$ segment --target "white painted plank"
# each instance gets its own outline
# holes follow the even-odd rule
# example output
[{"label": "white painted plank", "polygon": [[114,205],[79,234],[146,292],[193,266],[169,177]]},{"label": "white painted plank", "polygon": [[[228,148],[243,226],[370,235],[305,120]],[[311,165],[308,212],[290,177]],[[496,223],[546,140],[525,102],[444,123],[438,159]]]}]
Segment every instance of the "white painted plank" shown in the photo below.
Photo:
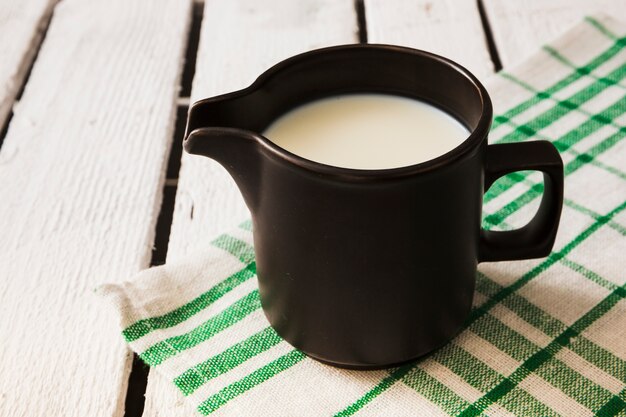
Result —
[{"label": "white painted plank", "polygon": [[521,1],[483,0],[500,58],[504,68],[522,62],[541,46],[547,43],[580,21],[584,16],[599,13],[607,14],[626,23],[626,0],[527,0]]},{"label": "white painted plank", "polygon": [[[193,85],[192,101],[245,87],[266,69],[279,61],[292,55],[312,49],[335,44],[353,43],[357,41],[356,17],[352,0],[308,0],[304,1],[278,0],[259,2],[255,0],[230,0],[226,1],[207,1],[205,9],[196,72]],[[181,257],[190,251],[207,245],[214,235],[234,226],[250,215],[232,180],[220,165],[207,158],[185,154],[183,158],[178,187],[175,211],[168,251],[168,262]],[[195,412],[193,407],[185,402],[171,382],[151,372],[146,397],[144,416],[190,417]]]},{"label": "white painted plank", "polygon": [[[290,56],[309,50],[338,44],[353,43],[357,41],[356,17],[352,0],[305,0],[295,2],[291,0],[275,0],[260,2],[253,0],[233,0],[221,2],[207,1],[205,9],[196,72],[193,84],[191,101],[240,89],[249,85],[264,71],[276,63]],[[208,239],[250,216],[239,193],[227,172],[216,162],[210,159],[184,153],[181,169],[168,256],[178,256],[206,243]]]},{"label": "white painted plank", "polygon": [[387,0],[364,0],[368,39],[368,43],[385,43],[411,47],[424,50],[448,57],[464,66],[481,79],[493,72],[493,65],[490,58],[476,0],[398,0],[391,2]]},{"label": "white painted plank", "polygon": [[3,126],[10,111],[17,94],[39,45],[44,29],[57,0],[0,0],[0,126]]},{"label": "white painted plank", "polygon": [[58,5],[22,99],[17,106],[0,154],[0,343],[0,416],[122,416],[131,357],[115,324],[92,290],[103,282],[125,279],[149,264],[167,153],[170,145],[179,80],[190,13],[190,1],[175,0],[65,0]]}]

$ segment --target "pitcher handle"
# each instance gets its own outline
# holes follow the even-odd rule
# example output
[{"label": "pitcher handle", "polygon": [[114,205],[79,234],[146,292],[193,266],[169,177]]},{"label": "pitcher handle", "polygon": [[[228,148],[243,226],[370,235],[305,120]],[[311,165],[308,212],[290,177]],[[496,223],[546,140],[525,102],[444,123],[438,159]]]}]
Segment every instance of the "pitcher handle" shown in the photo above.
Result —
[{"label": "pitcher handle", "polygon": [[487,149],[485,167],[484,187],[485,193],[497,179],[509,173],[525,170],[535,170],[543,172],[544,190],[540,206],[536,214],[528,224],[521,228],[509,231],[493,231],[481,229],[478,256],[478,262],[527,259],[547,256],[552,249],[555,240],[562,208],[564,184],[563,165],[562,159],[553,144],[547,141],[534,141],[529,142],[489,145]]}]

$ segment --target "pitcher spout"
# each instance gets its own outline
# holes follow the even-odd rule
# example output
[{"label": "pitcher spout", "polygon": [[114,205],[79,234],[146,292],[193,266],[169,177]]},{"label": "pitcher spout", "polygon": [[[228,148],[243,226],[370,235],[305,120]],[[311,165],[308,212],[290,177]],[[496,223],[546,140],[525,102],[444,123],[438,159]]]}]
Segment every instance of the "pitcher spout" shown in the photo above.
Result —
[{"label": "pitcher spout", "polygon": [[224,127],[205,127],[196,129],[187,134],[184,143],[184,149],[191,154],[206,156],[215,160],[227,170],[234,180],[240,190],[249,209],[254,213],[258,203],[260,192],[260,184],[261,180],[260,171],[261,158],[258,147],[260,138],[252,132],[240,129]]}]

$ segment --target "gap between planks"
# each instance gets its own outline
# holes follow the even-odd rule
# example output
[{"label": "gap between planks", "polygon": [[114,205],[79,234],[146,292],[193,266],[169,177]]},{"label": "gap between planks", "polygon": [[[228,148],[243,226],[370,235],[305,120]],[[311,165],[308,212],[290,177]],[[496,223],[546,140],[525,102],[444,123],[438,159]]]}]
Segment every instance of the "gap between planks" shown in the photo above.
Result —
[{"label": "gap between planks", "polygon": [[[191,12],[192,13],[190,29],[188,34],[184,65],[180,85],[180,93],[176,100],[177,107],[175,124],[167,167],[166,177],[163,187],[161,205],[155,229],[155,237],[150,266],[164,265],[167,255],[169,238],[174,210],[178,176],[187,115],[190,102],[189,96],[194,75],[204,5],[204,1],[194,0]],[[125,412],[124,417],[141,417],[144,411],[145,397],[149,373],[149,368],[135,352],[128,382],[128,386],[125,401]]]},{"label": "gap between planks", "polygon": [[490,22],[485,9],[483,0],[476,0],[481,23],[484,31],[486,44],[489,52],[490,57],[494,67],[495,72],[499,71],[503,68],[496,43],[493,34]]},{"label": "gap between planks", "polygon": [[[1,149],[11,121],[13,117],[13,107],[21,98],[32,71],[33,67],[45,38],[54,13],[54,9],[60,0],[54,0],[49,3],[41,18],[40,22],[36,25],[32,40],[28,50],[24,54],[22,61],[18,66],[14,87],[9,86],[7,89],[7,97],[8,102],[3,104],[7,107],[6,113],[0,110],[0,149]],[[15,91],[14,96],[11,98],[11,90]]]}]

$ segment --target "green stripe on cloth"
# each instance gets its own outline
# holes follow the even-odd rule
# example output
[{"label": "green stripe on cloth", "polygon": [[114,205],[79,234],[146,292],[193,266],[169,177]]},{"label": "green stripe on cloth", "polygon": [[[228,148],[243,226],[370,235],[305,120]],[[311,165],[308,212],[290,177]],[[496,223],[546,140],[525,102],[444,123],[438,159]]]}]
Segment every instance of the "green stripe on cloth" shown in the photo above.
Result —
[{"label": "green stripe on cloth", "polygon": [[[546,95],[546,99],[551,101],[558,105],[568,109],[572,109],[582,114],[600,122],[604,125],[611,125],[619,129],[624,126],[614,123],[614,118],[622,114],[616,105],[617,101],[606,111],[611,113],[612,117],[606,117],[603,111],[596,113],[592,113],[580,107],[586,102],[579,103],[572,103],[569,99],[561,100],[557,99],[550,95]],[[624,64],[614,70],[605,77],[598,77],[594,83],[574,95],[575,96],[582,93],[590,89],[596,90],[602,87],[597,84],[604,84],[608,87],[613,86],[617,86],[619,82],[626,78],[626,64]],[[524,81],[510,74],[504,73],[501,75],[519,86],[531,92],[539,93],[540,92]],[[517,125],[512,121],[508,121],[508,123],[515,128],[527,125]],[[581,130],[588,135],[587,129],[581,128],[575,130]],[[590,98],[596,97],[594,93]],[[569,143],[566,139],[564,142]]]},{"label": "green stripe on cloth", "polygon": [[[445,366],[472,386],[480,391],[484,392],[488,391],[498,384],[505,380],[505,376],[499,373],[477,358],[476,358],[459,346],[454,343],[450,343],[434,354],[433,359]],[[524,409],[541,410],[540,414],[545,415],[553,412],[533,397],[520,390],[516,390],[517,399],[523,398]],[[514,403],[502,404],[504,408],[511,412],[520,412],[519,404]]]},{"label": "green stripe on cloth", "polygon": [[625,201],[605,216],[600,218],[565,246],[561,251],[551,253],[548,258],[525,274],[519,279],[509,286],[502,289],[482,305],[474,310],[470,318],[470,323],[476,320],[486,313],[498,303],[516,291],[555,263],[559,261],[591,235],[599,229],[617,214],[626,209],[626,201]]},{"label": "green stripe on cloth", "polygon": [[[596,131],[607,125],[613,125],[618,130],[614,135],[619,141],[626,133],[626,128],[614,124],[614,120],[623,115],[626,111],[626,97],[622,97],[621,99],[607,107],[597,114],[590,115],[590,118],[572,129],[556,140],[552,141],[559,151],[563,152],[569,149],[574,145],[580,142]],[[528,173],[517,172],[506,176],[500,179],[489,189],[484,198],[485,203],[487,203],[500,195],[527,177]],[[494,215],[497,219],[488,219],[487,222],[493,224],[497,220],[501,221],[500,216]],[[546,140],[550,140],[549,138],[535,133],[535,137]],[[598,154],[592,155],[590,152],[586,152],[591,157],[586,162],[590,162]],[[512,122],[508,122],[517,129],[522,127]],[[514,210],[513,205],[517,200],[512,201],[510,210]],[[542,189],[533,191],[540,194]],[[612,137],[605,139],[611,143]],[[624,67],[624,74],[626,74],[626,64]],[[580,160],[585,157],[575,159]]]},{"label": "green stripe on cloth", "polygon": [[528,323],[550,337],[554,337],[565,329],[566,325],[548,314],[540,308],[518,294],[514,293],[502,300],[502,304],[509,309],[517,314],[521,318]]},{"label": "green stripe on cloth", "polygon": [[553,386],[557,388],[580,404],[589,409],[594,410],[599,408],[613,397],[612,393],[606,389],[594,383],[574,370],[558,359],[553,357],[532,371]]},{"label": "green stripe on cloth", "polygon": [[[493,226],[500,224],[508,217],[515,212],[531,202],[536,198],[542,195],[543,191],[543,183],[535,184],[515,199],[503,207],[495,213],[484,217],[484,222]],[[564,174],[566,177],[582,167],[589,162],[589,158],[593,158],[611,148],[621,141],[626,135],[626,127],[618,131],[601,142],[595,145],[586,153],[586,157],[578,157],[568,163],[564,167]],[[622,110],[626,111],[626,99],[625,104]]]},{"label": "green stripe on cloth", "polygon": [[273,361],[236,382],[226,387],[216,394],[203,401],[198,408],[199,412],[205,416],[215,411],[228,402],[281,372],[291,367],[307,357],[298,350],[294,350],[289,353]]},{"label": "green stripe on cloth", "polygon": [[[538,351],[540,347],[528,340],[523,335],[512,329],[493,316],[488,314],[471,324],[469,329],[509,356],[518,361],[526,360]],[[610,392],[570,369],[558,359],[552,359],[549,370],[542,368],[535,372],[540,376],[546,376],[551,371],[557,372],[563,377],[560,381],[555,378],[546,379],[555,383],[557,387],[581,404],[590,409],[594,409],[602,404],[612,396]],[[456,369],[466,369],[470,375],[480,368],[480,362],[471,355],[464,355],[451,359],[448,351],[444,348],[434,354],[431,358],[437,361],[454,364],[456,374],[462,376]],[[565,386],[561,381],[569,381]]]},{"label": "green stripe on cloth", "polygon": [[[614,124],[613,120],[623,115],[626,111],[626,98],[622,98],[617,102],[612,104],[601,112],[572,129],[562,136],[554,140],[540,134],[536,134],[534,138],[551,141],[560,152],[571,151],[571,147],[585,139],[591,134],[597,131],[607,125],[614,125],[617,130],[615,134],[619,140],[624,136],[625,128]],[[494,183],[485,196],[483,201],[488,202],[500,195],[511,187],[527,178],[532,171],[520,171],[508,175],[500,179]],[[589,151],[577,155],[579,160],[583,160],[586,163],[593,162],[593,158],[598,155],[590,155]],[[600,114],[608,114],[613,118],[602,118],[602,120],[597,120]],[[519,126],[511,122],[512,126],[516,127]]]},{"label": "green stripe on cloth", "polygon": [[393,385],[397,381],[402,379],[407,373],[413,369],[414,364],[408,364],[392,370],[388,377],[383,379],[374,387],[356,401],[341,411],[335,414],[335,417],[348,417],[353,415],[374,399]]},{"label": "green stripe on cloth", "polygon": [[244,264],[248,264],[254,261],[254,248],[247,243],[227,234],[223,234],[216,239],[212,243],[213,246],[220,248],[226,251],[236,257],[240,259]]},{"label": "green stripe on cloth", "polygon": [[[603,217],[600,214],[569,199],[565,198],[564,201],[564,205],[574,209],[596,220],[600,217]],[[626,228],[618,223],[612,221],[607,224],[615,230],[620,232],[620,234],[626,235]]]},{"label": "green stripe on cloth", "polygon": [[[480,400],[469,406],[458,415],[465,417],[480,415],[491,403],[495,403],[515,387],[519,382],[525,378],[532,372],[536,371],[556,355],[557,352],[570,344],[571,339],[577,337],[581,332],[587,328],[612,308],[615,304],[626,296],[626,287],[619,287],[612,292],[605,298],[575,322],[544,348],[535,353],[530,357],[508,377],[509,382],[505,383],[501,383],[488,392],[484,394]],[[510,381],[516,381],[514,384]]]},{"label": "green stripe on cloth", "polygon": [[[515,293],[502,300],[502,304],[518,315],[522,319],[547,335],[554,338],[566,329],[566,325],[545,312],[520,295]],[[570,346],[570,350],[608,374],[622,381],[626,381],[626,361],[618,357],[580,335]],[[479,274],[478,278],[478,282],[489,281],[490,291],[494,293],[500,290],[501,286],[492,281],[483,274]],[[618,286],[611,283],[605,287],[612,291]],[[560,262],[565,263],[566,258],[563,258]],[[484,287],[484,284],[479,284],[478,287]],[[603,279],[602,283],[610,283]],[[597,280],[591,279],[594,283]]]},{"label": "green stripe on cloth", "polygon": [[585,16],[584,21],[590,24],[597,29],[603,34],[610,39],[615,40],[621,41],[621,46],[626,46],[626,38],[619,39],[618,36],[611,31],[605,26],[592,16]]},{"label": "green stripe on cloth", "polygon": [[416,366],[402,378],[402,382],[414,389],[433,403],[440,407],[445,412],[451,415],[455,414],[470,405],[469,402],[462,398],[450,388],[430,375],[418,366]]},{"label": "green stripe on cloth", "polygon": [[[518,315],[522,319],[547,335],[554,338],[568,327],[565,324],[551,316],[518,294],[514,293],[502,300],[502,304]],[[603,371],[619,380],[626,380],[626,361],[609,352],[580,335],[569,347],[572,351]],[[498,292],[502,287],[483,274],[479,273],[477,279],[477,291],[489,296]],[[618,286],[603,279],[600,281],[605,283],[608,290],[614,290]],[[582,274],[595,283],[595,278]],[[565,262],[567,258],[562,258],[561,263]],[[488,293],[482,291],[488,288]],[[598,275],[589,271],[589,274]]]},{"label": "green stripe on cloth", "polygon": [[504,376],[490,367],[479,359],[469,353],[461,347],[454,343],[450,343],[437,351],[433,359],[454,372],[473,387],[481,391],[487,391],[504,379]]},{"label": "green stripe on cloth", "polygon": [[182,351],[189,349],[199,344],[208,339],[239,321],[261,307],[260,299],[258,290],[254,290],[243,297],[218,314],[192,330],[184,334],[168,338],[151,346],[147,350],[140,354],[141,359],[149,365],[154,366],[158,365]]},{"label": "green stripe on cloth", "polygon": [[244,230],[251,231],[252,231],[252,221],[249,219],[240,224],[238,227]]},{"label": "green stripe on cloth", "polygon": [[596,413],[596,417],[610,417],[617,416],[617,414],[626,410],[626,389],[624,389],[619,394],[615,396],[599,409]]},{"label": "green stripe on cloth", "polygon": [[205,309],[226,294],[244,282],[256,275],[256,264],[252,263],[243,268],[230,276],[196,298],[180,307],[163,315],[139,320],[122,331],[124,338],[129,342],[134,341],[157,329],[164,329],[172,327],[179,324]]},{"label": "green stripe on cloth", "polygon": [[577,157],[564,166],[564,174],[568,175],[574,172],[585,164],[589,163],[591,158],[594,158],[610,149],[622,140],[626,135],[626,128],[621,128],[620,130],[601,142],[595,145],[584,154],[582,156]]},{"label": "green stripe on cloth", "polygon": [[[603,78],[595,75],[592,72],[580,71],[580,69],[568,59],[562,55],[559,51],[548,45],[543,46],[543,50],[549,54],[553,58],[557,60],[562,64],[582,73],[584,75],[591,78],[595,79],[595,80],[603,82]],[[618,83],[612,84],[619,88],[626,88]]]},{"label": "green stripe on cloth", "polygon": [[614,290],[617,286],[616,284],[604,278],[592,271],[577,263],[566,258],[561,259],[561,263],[566,266],[584,276],[589,279],[589,280],[610,290]]},{"label": "green stripe on cloth", "polygon": [[536,350],[536,346],[526,338],[515,331],[490,314],[486,313],[476,320],[472,322],[468,328],[482,338],[486,340],[501,351],[506,353],[518,362],[528,357]]},{"label": "green stripe on cloth", "polygon": [[[502,143],[521,142],[534,136],[541,130],[546,128],[574,110],[579,110],[581,105],[601,93],[608,87],[617,83],[626,77],[626,65],[622,65],[607,76],[601,79],[603,82],[597,81],[584,88],[566,99],[554,101],[555,105],[542,113],[533,119],[519,126],[496,141]],[[515,79],[512,75],[504,73],[501,76],[511,80]],[[551,96],[546,93],[543,93],[545,101]],[[512,120],[508,119],[507,123]]]},{"label": "green stripe on cloth", "polygon": [[[518,387],[513,387],[507,394],[500,398],[498,405],[514,414],[515,416],[520,416],[563,417],[546,405],[538,401],[529,393]],[[483,415],[489,415],[488,412]]]},{"label": "green stripe on cloth", "polygon": [[210,380],[233,369],[242,363],[277,344],[283,340],[279,336],[270,326],[261,331],[234,345],[220,353],[186,371],[182,374],[174,379],[175,383],[184,395],[189,395]]},{"label": "green stripe on cloth", "polygon": [[614,353],[610,352],[585,338],[581,336],[572,341],[569,348],[571,350],[579,356],[603,370],[603,371],[621,381],[626,381],[626,361],[620,358],[616,357]]},{"label": "green stripe on cloth", "polygon": [[[626,172],[621,171],[618,169],[614,167],[605,164],[601,162],[594,159],[590,160],[592,161],[588,161],[594,166],[607,171],[605,172],[609,172],[617,177],[619,177],[624,180],[626,180]],[[580,155],[575,151],[574,150],[570,151],[575,155],[578,156]],[[584,154],[588,157],[590,156],[585,154]]]},{"label": "green stripe on cloth", "polygon": [[[501,115],[495,115],[493,123],[492,130],[496,130],[500,126],[506,121],[524,112],[544,99],[544,94],[551,95],[567,87],[579,79],[585,74],[590,73],[597,68],[617,55],[626,44],[626,38],[617,39],[611,38],[616,41],[606,50],[584,65],[578,68],[567,76],[550,87],[519,104],[513,107]],[[606,34],[606,28],[594,19],[597,24],[592,24],[592,26]],[[592,21],[586,21],[588,24]]]},{"label": "green stripe on cloth", "polygon": [[623,172],[614,167],[605,164],[595,159],[590,155],[586,153],[577,151],[573,149],[568,149],[568,152],[577,157],[577,159],[585,159],[592,165],[596,167],[606,171],[618,177],[623,180],[626,180],[626,172]]},{"label": "green stripe on cloth", "polygon": [[[532,119],[519,126],[499,139],[496,143],[504,143],[519,142],[532,137],[539,131],[546,128],[574,110],[578,110],[582,104],[597,96],[610,86],[615,85],[626,77],[626,65],[621,65],[608,75],[597,80],[588,86],[570,96],[567,99],[554,101],[555,105]],[[515,82],[516,78],[510,74],[502,72],[501,76]],[[543,100],[550,98],[550,94],[546,92],[536,92],[542,95]],[[511,119],[500,116],[501,123],[512,121]]]},{"label": "green stripe on cloth", "polygon": [[[567,198],[564,197],[563,204],[585,215],[590,217],[594,220],[599,219],[602,215]],[[611,228],[616,231],[622,235],[626,236],[626,227],[612,220],[606,224]],[[521,172],[517,172],[510,175],[519,175],[519,182],[522,182],[528,186],[531,187],[535,185],[535,183],[529,180],[526,176],[520,175]],[[485,222],[483,225],[484,228],[488,228],[489,224]],[[500,223],[501,226],[507,223]],[[593,160],[588,162],[593,164]],[[626,180],[626,176],[622,179]]]}]

